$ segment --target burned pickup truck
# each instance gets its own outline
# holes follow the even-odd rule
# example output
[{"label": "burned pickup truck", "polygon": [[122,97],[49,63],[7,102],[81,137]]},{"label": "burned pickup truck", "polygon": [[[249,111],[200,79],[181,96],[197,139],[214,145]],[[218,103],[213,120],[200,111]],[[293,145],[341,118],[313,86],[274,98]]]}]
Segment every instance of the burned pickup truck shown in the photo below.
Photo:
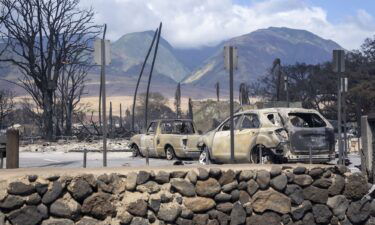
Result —
[{"label": "burned pickup truck", "polygon": [[176,158],[188,158],[193,159],[199,157],[200,151],[197,146],[200,135],[196,128],[196,127],[192,120],[185,119],[163,120],[155,120],[151,122],[145,134],[140,134],[133,136],[130,140],[130,147],[132,150],[134,156],[145,156],[148,154],[149,157],[165,158],[168,160],[172,160]]},{"label": "burned pickup truck", "polygon": [[[332,125],[320,114],[315,110],[296,108],[266,108],[268,109],[249,110],[235,114],[234,119],[234,135],[235,141],[234,158],[236,163],[257,163],[262,162],[267,163],[300,162],[308,162],[310,159],[310,152],[311,150],[312,161],[318,163],[328,162],[334,158],[334,131]],[[212,162],[226,163],[230,163],[230,122],[228,118],[215,129],[201,137],[198,145],[201,150],[201,154],[199,160],[201,164],[208,164]]]}]

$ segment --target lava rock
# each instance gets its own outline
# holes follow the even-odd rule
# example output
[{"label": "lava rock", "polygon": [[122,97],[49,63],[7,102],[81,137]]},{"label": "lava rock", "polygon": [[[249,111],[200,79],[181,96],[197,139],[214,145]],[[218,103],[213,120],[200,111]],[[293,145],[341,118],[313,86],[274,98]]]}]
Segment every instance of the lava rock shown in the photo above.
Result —
[{"label": "lava rock", "polygon": [[280,225],[281,221],[281,217],[276,213],[272,212],[266,212],[261,215],[257,215],[257,214],[251,216],[246,219],[246,224],[249,225]]},{"label": "lava rock", "polygon": [[359,224],[365,222],[369,216],[370,214],[370,203],[366,200],[368,199],[365,199],[354,202],[352,202],[349,206],[347,211],[346,214],[350,221],[355,224]]},{"label": "lava rock", "polygon": [[83,179],[81,178],[77,178],[79,179],[74,179],[69,185],[67,189],[73,198],[78,201],[81,202],[87,197],[93,193],[93,191],[89,183]]},{"label": "lava rock", "polygon": [[313,180],[310,175],[303,174],[301,175],[295,175],[294,179],[294,183],[302,187],[305,187],[311,185],[313,182]]},{"label": "lava rock", "polygon": [[329,224],[330,220],[331,222],[332,214],[330,210],[326,205],[320,204],[315,204],[312,209],[314,217],[316,222],[322,224]]},{"label": "lava rock", "polygon": [[318,178],[321,177],[324,172],[324,171],[323,169],[318,167],[319,168],[314,168],[309,171],[309,175],[314,178]]},{"label": "lava rock", "polygon": [[312,209],[312,205],[310,201],[306,200],[302,202],[302,204],[297,207],[292,207],[291,213],[294,220],[299,220],[303,218],[306,212],[311,210]]},{"label": "lava rock", "polygon": [[177,219],[176,222],[177,225],[194,225],[193,221],[189,219],[181,218],[181,217]]},{"label": "lava rock", "polygon": [[176,203],[172,202],[168,203],[161,204],[160,208],[157,214],[157,217],[162,220],[168,222],[174,222],[179,215],[180,215],[182,210],[180,205]]},{"label": "lava rock", "polygon": [[222,186],[230,183],[234,181],[236,176],[235,172],[234,171],[230,169],[231,170],[229,170],[222,172],[222,174],[219,180],[220,185],[222,185]]},{"label": "lava rock", "polygon": [[254,180],[253,179],[249,181],[248,184],[247,188],[247,192],[252,196],[256,193],[259,188],[259,187],[258,183]]},{"label": "lava rock", "polygon": [[[90,217],[86,217],[86,216],[84,217],[77,222],[76,221],[76,225],[87,225],[100,224],[100,221]],[[123,223],[126,224],[128,223]]]},{"label": "lava rock", "polygon": [[10,224],[21,225],[35,225],[39,224],[42,220],[43,219],[36,206],[26,206],[22,208],[11,212],[11,213],[8,214],[7,219],[12,223]]},{"label": "lava rock", "polygon": [[227,203],[221,203],[217,205],[216,204],[216,209],[219,211],[226,213],[232,212],[231,211],[233,207],[233,204],[229,202],[225,202]]},{"label": "lava rock", "polygon": [[241,172],[239,176],[239,181],[247,181],[253,178],[254,178],[255,174],[254,171],[248,170],[245,170],[241,171]]},{"label": "lava rock", "polygon": [[42,225],[74,225],[74,221],[73,221],[69,219],[62,219],[54,218],[50,218],[50,219],[43,221]]},{"label": "lava rock", "polygon": [[8,195],[1,201],[0,202],[0,209],[3,209],[8,211],[11,210],[17,209],[21,207],[24,203],[25,202],[23,198],[18,196],[12,195]]},{"label": "lava rock", "polygon": [[315,220],[313,213],[308,212],[310,213],[305,213],[307,214],[303,217],[301,225],[316,225]]},{"label": "lava rock", "polygon": [[197,173],[195,171],[191,170],[187,173],[186,178],[187,176],[188,180],[193,184],[196,184],[198,177]]},{"label": "lava rock", "polygon": [[242,206],[239,202],[237,202],[233,205],[233,209],[231,210],[230,219],[231,217],[230,225],[239,225],[245,223],[246,219],[246,212]]},{"label": "lava rock", "polygon": [[79,217],[81,210],[81,206],[75,200],[71,198],[71,197],[68,193],[66,194],[65,194],[63,198],[57,200],[51,204],[50,209],[50,214],[57,217],[70,219],[71,218],[76,219]]},{"label": "lava rock", "polygon": [[17,181],[9,184],[8,191],[9,194],[17,195],[21,195],[24,196],[29,195],[35,192],[36,191],[34,186],[30,184],[26,184],[22,182],[18,181]]},{"label": "lava rock", "polygon": [[174,171],[171,173],[171,177],[174,178],[185,178],[185,177],[187,173],[186,171]]},{"label": "lava rock", "polygon": [[220,193],[216,195],[215,196],[214,198],[216,202],[226,202],[231,200],[231,195],[226,193]]},{"label": "lava rock", "polygon": [[217,168],[210,168],[209,173],[210,176],[217,179],[220,177],[222,172],[221,173],[221,169]]},{"label": "lava rock", "polygon": [[291,199],[286,196],[282,194],[271,189],[270,189],[266,191],[260,191],[256,193],[253,197],[253,210],[257,212],[262,213],[267,210],[270,210],[278,213],[285,214],[290,212],[291,210]]},{"label": "lava rock", "polygon": [[314,181],[312,185],[320,188],[328,188],[330,187],[332,183],[331,179],[326,178],[322,178],[320,179],[319,179],[315,181]]},{"label": "lava rock", "polygon": [[239,191],[239,200],[242,205],[247,204],[245,203],[251,202],[251,198],[249,194],[245,191],[241,191],[243,190]]},{"label": "lava rock", "polygon": [[119,210],[117,213],[117,217],[115,217],[119,220],[120,224],[130,224],[131,220],[132,222],[133,216],[125,210]]},{"label": "lava rock", "polygon": [[147,204],[144,200],[140,199],[139,199],[135,201],[130,203],[127,208],[127,211],[133,215],[142,217],[146,216],[147,212]]},{"label": "lava rock", "polygon": [[168,183],[170,178],[170,173],[163,171],[159,171],[155,176],[154,180],[158,183],[161,184]]},{"label": "lava rock", "polygon": [[195,189],[197,194],[200,196],[205,197],[213,197],[221,191],[221,187],[217,180],[213,178],[210,178],[204,181],[199,180],[197,181]]},{"label": "lava rock", "polygon": [[271,167],[270,173],[271,177],[275,177],[280,175],[282,172],[282,166],[278,165],[275,165]]},{"label": "lava rock", "polygon": [[305,174],[306,170],[306,168],[301,166],[299,166],[293,169],[293,173],[297,175],[301,174]]},{"label": "lava rock", "polygon": [[195,194],[196,194],[194,185],[187,181],[181,178],[173,178],[170,183],[173,188],[182,195],[184,196],[191,197],[195,196]]},{"label": "lava rock", "polygon": [[238,185],[238,183],[236,180],[232,182],[222,186],[221,189],[222,191],[228,193],[235,189],[237,189]]},{"label": "lava rock", "polygon": [[140,217],[134,217],[131,222],[130,225],[149,225],[149,223],[147,219]]},{"label": "lava rock", "polygon": [[310,186],[304,189],[303,188],[303,193],[304,199],[310,200],[311,201],[315,203],[319,203],[324,204],[327,202],[328,198],[328,190],[315,187],[316,186]]},{"label": "lava rock", "polygon": [[270,179],[270,173],[268,171],[264,170],[261,170],[257,172],[256,182],[258,183],[259,187],[259,188],[263,190],[268,188],[269,187]]},{"label": "lava rock", "polygon": [[190,198],[184,198],[183,204],[189,209],[195,213],[202,213],[207,211],[211,209],[216,205],[215,201],[210,198],[200,197],[194,197]]},{"label": "lava rock", "polygon": [[303,191],[301,187],[295,184],[288,184],[285,190],[285,194],[289,196],[293,204],[298,205],[300,205],[303,201],[304,200]]},{"label": "lava rock", "polygon": [[328,189],[330,197],[331,196],[340,195],[342,192],[345,186],[345,178],[340,175],[336,175],[333,180],[332,184]]},{"label": "lava rock", "polygon": [[368,190],[367,180],[365,176],[362,173],[358,172],[356,173],[354,173],[347,177],[347,182],[345,186],[344,193],[345,196],[349,199],[354,200],[358,200],[362,198],[363,196],[367,194]]},{"label": "lava rock", "polygon": [[206,169],[199,167],[198,170],[198,176],[197,176],[199,180],[204,180],[208,179],[209,175],[209,173]]},{"label": "lava rock", "polygon": [[108,216],[113,216],[116,214],[116,210],[114,206],[112,204],[112,197],[110,194],[104,193],[99,192],[92,195],[85,199],[82,205],[81,209],[83,213],[91,216],[98,219],[104,219]]},{"label": "lava rock", "polygon": [[134,173],[129,173],[127,176],[127,178],[125,182],[126,186],[126,190],[130,191],[134,191],[136,189],[137,183],[137,174],[133,172]]},{"label": "lava rock", "polygon": [[180,216],[185,219],[192,219],[194,214],[192,211],[186,208],[183,208],[181,212]]},{"label": "lava rock", "polygon": [[41,202],[41,198],[39,194],[37,193],[33,193],[35,194],[32,194],[26,198],[26,204],[31,205],[37,205]]},{"label": "lava rock", "polygon": [[231,194],[231,201],[234,202],[238,201],[239,200],[240,192],[236,189],[232,191]]},{"label": "lava rock", "polygon": [[349,202],[344,195],[338,195],[328,199],[327,204],[330,208],[335,216],[336,216],[341,220],[343,220],[345,218],[345,214],[347,209],[349,205]]},{"label": "lava rock", "polygon": [[146,171],[139,171],[137,175],[136,184],[138,185],[146,183],[150,178],[150,173]]},{"label": "lava rock", "polygon": [[194,214],[193,223],[193,224],[198,225],[207,225],[209,217],[207,214],[196,214],[195,216]]},{"label": "lava rock", "polygon": [[62,183],[58,181],[54,181],[52,185],[52,188],[47,191],[43,196],[42,200],[43,204],[45,204],[47,205],[53,202],[62,194],[63,188]]},{"label": "lava rock", "polygon": [[160,191],[160,187],[157,182],[151,181],[147,181],[146,183],[139,185],[136,187],[136,190],[142,193],[146,193],[144,192],[151,194],[156,193]]},{"label": "lava rock", "polygon": [[277,176],[273,178],[272,179],[270,185],[276,190],[281,192],[286,187],[287,183],[287,179],[286,175],[282,174]]}]

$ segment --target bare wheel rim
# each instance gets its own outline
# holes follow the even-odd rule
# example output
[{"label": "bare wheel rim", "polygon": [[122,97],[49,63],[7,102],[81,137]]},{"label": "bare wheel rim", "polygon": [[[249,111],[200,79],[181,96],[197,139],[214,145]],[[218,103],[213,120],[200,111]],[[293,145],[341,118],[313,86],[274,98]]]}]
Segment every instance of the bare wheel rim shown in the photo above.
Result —
[{"label": "bare wheel rim", "polygon": [[168,160],[172,160],[174,158],[173,151],[170,147],[168,149],[167,147],[166,154],[166,159]]},{"label": "bare wheel rim", "polygon": [[207,158],[207,154],[204,150],[203,153],[202,151],[199,157],[199,160],[200,164],[207,164],[207,160],[208,162]]},{"label": "bare wheel rim", "polygon": [[135,157],[139,156],[139,151],[137,147],[138,146],[134,146],[133,145],[132,150],[133,157]]}]

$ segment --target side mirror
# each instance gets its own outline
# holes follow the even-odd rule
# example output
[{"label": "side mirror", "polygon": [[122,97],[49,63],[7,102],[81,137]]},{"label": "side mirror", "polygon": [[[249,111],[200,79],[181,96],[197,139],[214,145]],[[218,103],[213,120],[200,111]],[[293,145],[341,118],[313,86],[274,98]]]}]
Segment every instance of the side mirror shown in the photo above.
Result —
[{"label": "side mirror", "polygon": [[201,135],[204,133],[200,130],[198,130],[198,134]]}]

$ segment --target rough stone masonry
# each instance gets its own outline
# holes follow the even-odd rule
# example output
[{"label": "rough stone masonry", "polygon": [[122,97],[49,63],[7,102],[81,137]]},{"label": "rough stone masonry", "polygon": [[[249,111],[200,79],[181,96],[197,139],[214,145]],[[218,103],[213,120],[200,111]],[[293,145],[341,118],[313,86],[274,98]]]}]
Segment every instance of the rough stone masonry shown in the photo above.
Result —
[{"label": "rough stone masonry", "polygon": [[375,202],[373,193],[369,193],[369,185],[365,176],[360,173],[350,173],[346,167],[338,166],[319,168],[291,167],[273,166],[270,171],[262,170],[246,170],[236,171],[217,168],[206,169],[202,167],[188,171],[164,172],[142,171],[125,174],[104,174],[97,176],[86,174],[71,176],[55,176],[40,177],[32,175],[13,181],[0,181],[0,225],[8,224],[21,225],[74,225],[105,224],[124,225],[169,224],[188,225],[192,224],[205,225],[269,225],[350,224],[375,224]]}]

